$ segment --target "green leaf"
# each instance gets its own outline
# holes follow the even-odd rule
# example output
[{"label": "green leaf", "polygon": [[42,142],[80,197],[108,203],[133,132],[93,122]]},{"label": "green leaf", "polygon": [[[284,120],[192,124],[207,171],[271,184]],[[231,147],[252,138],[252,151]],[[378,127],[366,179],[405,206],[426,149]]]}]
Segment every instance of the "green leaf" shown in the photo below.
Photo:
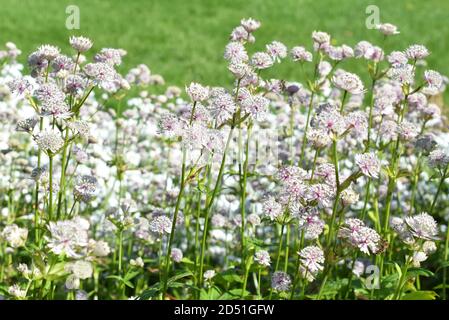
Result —
[{"label": "green leaf", "polygon": [[242,276],[237,275],[235,270],[231,269],[229,269],[219,274],[221,278],[223,278],[226,282],[231,283],[235,282],[240,283],[244,282],[242,281],[244,280],[240,277]]},{"label": "green leaf", "polygon": [[202,289],[200,293],[200,300],[218,300],[218,299],[221,295],[220,289],[215,286],[209,289]]},{"label": "green leaf", "polygon": [[410,277],[422,276],[425,277],[433,277],[434,275],[434,273],[429,270],[422,268],[410,268],[407,272],[407,276]]},{"label": "green leaf", "polygon": [[186,272],[181,272],[172,277],[168,279],[167,284],[170,285],[170,284],[179,280],[183,278],[190,277],[188,276],[193,276],[193,273],[189,271],[184,271]]},{"label": "green leaf", "polygon": [[125,276],[124,279],[125,280],[130,280],[132,279],[140,273],[140,271],[133,271],[135,272],[128,271]]},{"label": "green leaf", "polygon": [[69,272],[65,271],[65,262],[59,262],[61,263],[57,263],[48,270],[44,277],[45,279],[51,281],[55,280],[64,276]]},{"label": "green leaf", "polygon": [[108,279],[110,278],[119,280],[121,282],[127,286],[131,288],[134,288],[134,285],[129,281],[119,276],[113,275],[107,277]]},{"label": "green leaf", "polygon": [[402,270],[400,266],[396,263],[394,263],[395,268],[400,278],[402,275]]},{"label": "green leaf", "polygon": [[154,284],[154,285],[147,289],[143,291],[141,295],[140,294],[139,299],[144,300],[148,300],[148,299],[156,297],[158,295],[161,288],[160,287],[160,283],[158,282]]},{"label": "green leaf", "polygon": [[432,291],[417,291],[409,293],[408,293],[403,296],[402,295],[402,300],[435,300],[437,296],[438,296],[436,292]]}]

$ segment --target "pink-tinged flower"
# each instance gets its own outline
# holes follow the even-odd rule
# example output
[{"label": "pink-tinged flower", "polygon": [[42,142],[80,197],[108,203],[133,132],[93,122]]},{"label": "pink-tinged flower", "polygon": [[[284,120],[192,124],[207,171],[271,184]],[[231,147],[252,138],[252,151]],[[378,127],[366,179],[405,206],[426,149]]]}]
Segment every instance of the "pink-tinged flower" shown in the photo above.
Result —
[{"label": "pink-tinged flower", "polygon": [[420,60],[425,58],[430,54],[428,50],[425,46],[416,44],[408,47],[405,51],[405,53],[408,59],[415,60]]},{"label": "pink-tinged flower", "polygon": [[286,273],[281,271],[276,271],[272,276],[271,286],[273,290],[280,291],[286,291],[290,290],[291,284],[291,280],[290,276]]},{"label": "pink-tinged flower", "polygon": [[330,186],[327,184],[317,184],[310,186],[310,187],[307,194],[307,200],[310,201],[315,201],[317,202],[319,207],[324,208],[328,207],[331,205],[333,196],[334,196],[334,189]]},{"label": "pink-tinged flower", "polygon": [[359,94],[363,92],[364,91],[364,87],[362,82],[358,76],[352,73],[347,72],[342,70],[338,70],[335,74],[332,79],[333,84],[338,88],[342,90],[346,91],[352,94]]},{"label": "pink-tinged flower", "polygon": [[248,61],[248,55],[245,48],[242,43],[233,41],[227,44],[225,48],[224,57],[227,60],[234,63],[239,63]]},{"label": "pink-tinged flower", "polygon": [[272,221],[277,219],[282,213],[283,209],[282,205],[277,202],[273,197],[269,197],[263,204],[263,211],[266,216]]},{"label": "pink-tinged flower", "polygon": [[250,33],[255,31],[260,28],[261,24],[260,21],[258,21],[252,18],[248,18],[246,19],[242,19],[240,23],[243,28],[248,32]]},{"label": "pink-tinged flower", "polygon": [[429,153],[428,161],[430,166],[436,168],[443,168],[448,165],[449,161],[449,156],[443,149],[439,148],[436,149]]},{"label": "pink-tinged flower", "polygon": [[70,36],[69,42],[70,44],[76,51],[81,53],[87,51],[92,47],[93,43],[90,39],[82,36],[75,37],[77,36],[72,36],[71,38]]},{"label": "pink-tinged flower", "polygon": [[192,101],[197,102],[203,101],[207,99],[209,96],[209,87],[205,87],[200,84],[192,82],[188,87],[186,85],[186,91]]},{"label": "pink-tinged flower", "polygon": [[341,238],[347,240],[349,244],[357,248],[362,252],[369,255],[372,253],[376,254],[379,251],[382,240],[379,234],[374,230],[368,227],[366,227],[364,222],[358,219],[350,218],[345,220],[344,226],[340,228],[338,235]]},{"label": "pink-tinged flower", "polygon": [[436,240],[436,236],[438,235],[438,226],[434,218],[427,213],[423,212],[419,214],[411,217],[409,216],[404,219],[407,226],[408,226],[409,230],[413,236],[420,239],[431,240]]},{"label": "pink-tinged flower", "polygon": [[408,62],[408,60],[406,56],[403,52],[397,51],[392,51],[387,57],[388,62],[390,63],[393,68],[395,68],[403,66],[407,64]]},{"label": "pink-tinged flower", "polygon": [[274,62],[273,58],[268,53],[264,52],[255,52],[251,59],[251,65],[255,68],[260,70],[262,69],[266,69],[272,66]]},{"label": "pink-tinged flower", "polygon": [[388,76],[392,79],[401,83],[402,84],[412,84],[414,80],[415,74],[413,66],[407,64],[399,67],[390,69],[387,73]]},{"label": "pink-tinged flower", "polygon": [[277,41],[272,42],[266,46],[267,53],[272,57],[273,61],[275,61],[279,62],[284,58],[287,56],[287,47],[283,44],[282,43]]},{"label": "pink-tinged flower", "polygon": [[266,267],[269,267],[271,263],[271,259],[269,254],[268,251],[264,250],[258,250],[260,251],[256,251],[254,257],[254,261],[259,264]]},{"label": "pink-tinged flower", "polygon": [[439,89],[440,89],[443,83],[443,79],[441,75],[441,74],[436,71],[432,70],[426,70],[424,73],[424,78],[428,86],[432,88]]},{"label": "pink-tinged flower", "polygon": [[296,46],[292,48],[290,54],[292,58],[293,61],[298,62],[305,62],[303,61],[311,62],[313,58],[312,54],[303,47],[301,46]]},{"label": "pink-tinged flower", "polygon": [[367,176],[373,178],[377,179],[379,177],[380,169],[381,166],[378,158],[375,154],[371,152],[372,153],[356,154],[355,157],[355,161],[362,173]]},{"label": "pink-tinged flower", "polygon": [[314,49],[316,51],[322,50],[324,51],[329,47],[330,43],[330,35],[327,33],[319,31],[315,31],[312,33],[312,37]]},{"label": "pink-tinged flower", "polygon": [[316,246],[307,246],[298,253],[300,257],[300,263],[306,270],[310,275],[314,276],[320,271],[324,270],[323,264],[325,260],[324,255],[322,249]]},{"label": "pink-tinged flower", "polygon": [[170,257],[173,261],[178,263],[182,261],[183,257],[183,253],[180,249],[176,248],[172,248]]},{"label": "pink-tinged flower", "polygon": [[384,23],[376,26],[376,30],[377,29],[383,34],[386,36],[399,34],[400,33],[397,29],[397,26],[394,25],[389,23]]}]

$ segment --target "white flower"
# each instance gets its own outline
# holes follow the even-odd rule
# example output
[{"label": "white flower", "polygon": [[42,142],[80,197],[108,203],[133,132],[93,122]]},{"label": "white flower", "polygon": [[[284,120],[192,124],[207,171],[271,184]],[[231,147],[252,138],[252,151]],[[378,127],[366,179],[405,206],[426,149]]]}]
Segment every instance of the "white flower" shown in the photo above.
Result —
[{"label": "white flower", "polygon": [[16,224],[12,224],[5,227],[1,233],[1,237],[6,240],[11,247],[16,248],[23,246],[24,246],[27,239],[28,234],[28,230],[27,229],[18,227]]},{"label": "white flower", "polygon": [[370,177],[377,179],[379,177],[380,169],[381,166],[378,158],[375,154],[371,152],[371,153],[360,154],[356,154],[355,157],[355,161],[362,173],[367,176]]},{"label": "white flower", "polygon": [[204,272],[203,276],[206,281],[210,281],[214,276],[215,278],[216,272],[213,270],[208,270]]},{"label": "white flower", "polygon": [[266,267],[269,267],[271,262],[270,256],[267,250],[260,250],[258,252],[257,250],[254,256],[254,261],[259,264]]}]

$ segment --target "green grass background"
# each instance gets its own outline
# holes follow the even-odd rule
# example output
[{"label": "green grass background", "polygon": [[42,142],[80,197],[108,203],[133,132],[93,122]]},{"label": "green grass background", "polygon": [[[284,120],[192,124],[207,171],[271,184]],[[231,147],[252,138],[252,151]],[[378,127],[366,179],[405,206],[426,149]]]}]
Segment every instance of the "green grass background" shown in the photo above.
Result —
[{"label": "green grass background", "polygon": [[[379,7],[381,21],[395,23],[402,34],[390,38],[385,45],[386,51],[406,48],[409,44],[418,43],[426,45],[433,53],[428,60],[430,67],[449,76],[449,0],[384,0],[380,1],[368,0],[131,0],[124,1],[118,0],[0,0],[0,42],[13,41],[24,51],[20,61],[25,61],[27,55],[41,43],[56,44],[68,52],[68,37],[73,34],[87,36],[95,40],[94,51],[104,47],[120,47],[127,50],[128,54],[122,67],[123,71],[140,63],[146,63],[153,72],[162,74],[168,84],[183,85],[193,80],[215,85],[227,85],[231,81],[222,54],[232,28],[237,25],[242,17],[252,17],[262,21],[262,27],[256,33],[256,43],[251,50],[261,50],[270,40],[280,40],[290,47],[297,45],[311,46],[310,34],[314,30],[322,30],[331,33],[336,44],[346,43],[351,46],[364,39],[380,45],[382,38],[376,30],[370,30],[365,27],[366,7],[372,3]],[[299,67],[290,61],[277,66],[268,74],[287,80],[296,80],[300,73]],[[76,4],[80,9],[80,30],[67,30],[65,26],[67,5]],[[355,71],[361,71],[363,63],[348,62],[343,67]]]}]

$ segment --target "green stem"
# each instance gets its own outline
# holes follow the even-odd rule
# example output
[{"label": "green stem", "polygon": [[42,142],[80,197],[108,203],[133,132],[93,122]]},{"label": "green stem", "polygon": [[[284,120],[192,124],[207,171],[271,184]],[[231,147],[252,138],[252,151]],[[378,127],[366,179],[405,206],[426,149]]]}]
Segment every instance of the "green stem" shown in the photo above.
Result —
[{"label": "green stem", "polygon": [[226,159],[226,155],[234,130],[234,121],[233,121],[226,143],[224,150],[218,175],[215,186],[208,204],[207,205],[205,213],[205,219],[203,233],[201,248],[200,265],[200,270],[199,274],[200,282],[200,286],[204,285],[203,284],[203,279],[204,259],[206,247],[206,243],[208,232],[209,216],[214,203],[214,200],[218,193],[218,189],[220,188],[221,182],[223,176]]},{"label": "green stem", "polygon": [[48,215],[49,221],[52,221],[53,211],[53,157],[51,154],[49,157],[49,191],[48,210]]}]

